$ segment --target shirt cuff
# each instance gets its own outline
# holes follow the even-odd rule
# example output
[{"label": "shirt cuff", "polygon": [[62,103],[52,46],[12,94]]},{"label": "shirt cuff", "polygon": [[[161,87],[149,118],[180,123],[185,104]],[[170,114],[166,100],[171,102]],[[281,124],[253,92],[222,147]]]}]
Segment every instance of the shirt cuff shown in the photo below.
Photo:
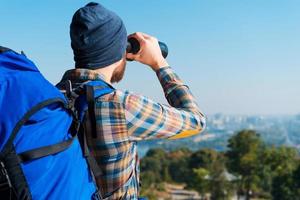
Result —
[{"label": "shirt cuff", "polygon": [[180,86],[184,85],[182,81],[178,76],[173,70],[170,66],[165,67],[161,68],[156,72],[156,73],[159,80],[164,90],[166,96],[175,88],[178,86]]},{"label": "shirt cuff", "polygon": [[161,68],[156,72],[159,79],[161,83],[166,83],[172,81],[178,81],[183,82],[180,79],[170,66],[165,67]]}]

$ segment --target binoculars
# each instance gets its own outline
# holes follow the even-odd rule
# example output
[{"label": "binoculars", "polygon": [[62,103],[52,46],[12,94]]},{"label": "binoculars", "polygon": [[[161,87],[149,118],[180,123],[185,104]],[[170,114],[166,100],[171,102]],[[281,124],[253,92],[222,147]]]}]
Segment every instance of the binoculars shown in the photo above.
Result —
[{"label": "binoculars", "polygon": [[[137,39],[133,37],[132,37],[128,39],[126,51],[128,53],[136,54],[138,53],[140,49],[140,45]],[[159,43],[158,41],[161,51],[161,52],[164,58],[166,58],[168,54],[168,48],[166,44],[164,43],[159,41]]]}]

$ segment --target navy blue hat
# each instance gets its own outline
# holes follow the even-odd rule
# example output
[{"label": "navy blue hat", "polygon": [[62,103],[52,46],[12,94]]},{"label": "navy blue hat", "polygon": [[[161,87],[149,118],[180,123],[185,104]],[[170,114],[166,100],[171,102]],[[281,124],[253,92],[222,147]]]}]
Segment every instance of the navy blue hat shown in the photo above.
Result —
[{"label": "navy blue hat", "polygon": [[120,17],[111,11],[108,10],[99,4],[92,2],[76,11],[71,21],[70,29],[71,45],[74,53],[75,67],[78,68],[84,68],[93,69],[102,68],[121,60],[125,53],[127,44],[127,31]]}]

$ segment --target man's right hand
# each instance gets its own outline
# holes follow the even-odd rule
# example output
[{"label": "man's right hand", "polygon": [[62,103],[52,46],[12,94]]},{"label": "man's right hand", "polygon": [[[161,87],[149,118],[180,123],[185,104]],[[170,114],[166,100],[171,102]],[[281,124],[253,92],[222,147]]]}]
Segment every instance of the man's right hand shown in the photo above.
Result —
[{"label": "man's right hand", "polygon": [[130,35],[129,34],[128,38],[134,37],[135,38],[139,41],[140,46],[140,50],[137,54],[127,53],[126,56],[129,59],[134,60],[140,62],[149,66],[155,71],[159,70],[160,68],[168,66],[168,64],[164,57],[162,55],[157,39],[151,36],[144,33],[138,32],[135,33]]}]

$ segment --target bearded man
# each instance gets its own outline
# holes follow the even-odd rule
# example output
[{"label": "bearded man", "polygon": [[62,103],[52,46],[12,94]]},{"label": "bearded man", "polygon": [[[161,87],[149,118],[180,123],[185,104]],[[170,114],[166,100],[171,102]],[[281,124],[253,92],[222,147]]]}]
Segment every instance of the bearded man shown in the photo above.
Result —
[{"label": "bearded man", "polygon": [[[137,142],[141,140],[156,139],[175,139],[187,137],[200,133],[205,128],[205,119],[189,89],[175,73],[162,55],[157,39],[144,33],[135,33],[127,36],[127,31],[120,17],[97,3],[89,3],[74,14],[70,27],[71,45],[74,53],[75,69],[68,70],[64,75],[59,85],[63,88],[63,81],[70,80],[75,88],[86,82],[102,81],[112,88],[112,84],[121,81],[125,71],[126,59],[130,59],[141,63],[150,68],[155,72],[162,87],[169,105],[163,105],[141,95],[126,91],[122,91],[114,88],[111,92],[95,99],[94,107],[96,138],[88,135],[87,144],[91,152],[102,172],[100,176],[96,177],[97,184],[102,197],[108,199],[138,199],[139,183],[139,169],[137,151]],[[140,51],[136,54],[126,53],[128,37],[133,37],[140,42]],[[139,83],[142,88],[144,85]]]}]

